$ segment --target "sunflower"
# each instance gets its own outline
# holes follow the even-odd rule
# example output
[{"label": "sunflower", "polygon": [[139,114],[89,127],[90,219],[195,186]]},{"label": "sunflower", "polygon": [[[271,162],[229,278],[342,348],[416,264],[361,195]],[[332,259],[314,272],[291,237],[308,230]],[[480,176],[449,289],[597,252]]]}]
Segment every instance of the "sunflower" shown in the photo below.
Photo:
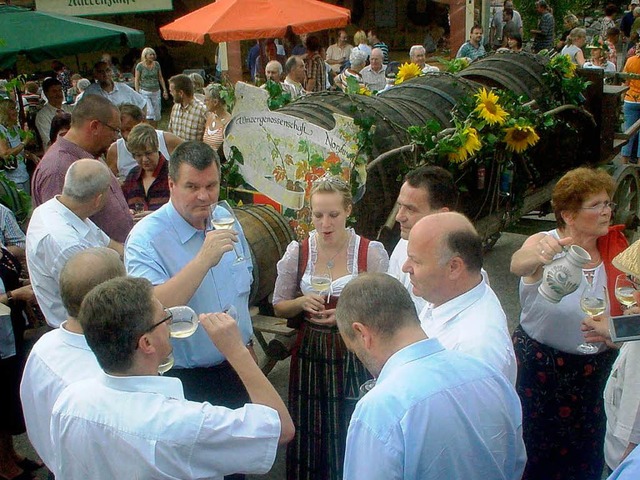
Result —
[{"label": "sunflower", "polygon": [[478,133],[476,129],[471,127],[465,127],[459,135],[462,144],[456,152],[450,153],[448,155],[449,161],[453,163],[460,163],[466,160],[470,156],[480,149],[482,145],[478,137]]},{"label": "sunflower", "polygon": [[358,91],[357,93],[361,95],[370,96],[373,94],[371,90],[370,90],[365,86],[361,86]]},{"label": "sunflower", "polygon": [[401,65],[396,76],[395,85],[398,85],[409,79],[419,76],[422,72],[420,68],[417,64],[413,63],[405,63]]},{"label": "sunflower", "polygon": [[538,142],[540,138],[532,126],[527,124],[521,125],[516,124],[515,126],[505,129],[505,136],[504,140],[507,145],[507,149],[513,152],[521,153]]},{"label": "sunflower", "polygon": [[475,96],[478,100],[478,102],[474,112],[478,113],[479,117],[483,119],[491,125],[495,124],[502,125],[505,121],[508,115],[508,114],[498,103],[499,97],[492,92],[482,88]]}]

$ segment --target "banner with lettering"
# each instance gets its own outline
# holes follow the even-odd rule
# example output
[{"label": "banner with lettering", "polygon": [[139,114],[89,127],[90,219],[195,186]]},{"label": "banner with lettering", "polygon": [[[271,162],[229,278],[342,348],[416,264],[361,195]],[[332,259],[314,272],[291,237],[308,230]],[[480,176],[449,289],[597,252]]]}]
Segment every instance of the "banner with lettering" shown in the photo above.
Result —
[{"label": "banner with lettering", "polygon": [[173,10],[173,0],[36,0],[36,10],[45,12],[76,16],[103,15],[134,13],[154,11],[158,11]]},{"label": "banner with lettering", "polygon": [[246,183],[283,206],[283,213],[290,221],[299,236],[304,237],[311,227],[309,205],[309,194],[313,181],[325,175],[339,176],[352,185],[352,190],[363,193],[366,180],[366,169],[354,166],[358,152],[357,135],[359,128],[350,117],[334,114],[335,127],[329,131],[306,120],[275,111],[270,111],[267,106],[268,94],[265,90],[238,81],[235,88],[236,103],[232,118],[226,128],[224,146],[225,157],[237,162],[241,174]]}]

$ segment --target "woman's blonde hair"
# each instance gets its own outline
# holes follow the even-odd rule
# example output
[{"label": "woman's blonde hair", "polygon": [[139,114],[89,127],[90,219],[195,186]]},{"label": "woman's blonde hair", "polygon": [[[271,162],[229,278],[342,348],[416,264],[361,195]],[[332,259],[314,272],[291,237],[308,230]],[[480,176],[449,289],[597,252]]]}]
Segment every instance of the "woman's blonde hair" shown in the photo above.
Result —
[{"label": "woman's blonde hair", "polygon": [[321,177],[313,182],[310,193],[310,199],[317,193],[337,193],[341,195],[343,199],[343,205],[345,209],[349,208],[352,204],[352,195],[350,185],[341,178],[337,176],[326,175],[326,176]]},{"label": "woman's blonde hair", "polygon": [[365,32],[361,30],[357,31],[354,35],[354,42],[356,46],[360,44],[367,44],[368,42],[367,36]]},{"label": "woman's blonde hair", "polygon": [[128,136],[126,143],[127,149],[131,152],[136,151],[142,151],[148,148],[158,151],[159,147],[159,143],[156,130],[150,125],[145,123],[139,123],[132,128]]},{"label": "woman's blonde hair", "polygon": [[146,60],[146,56],[149,54],[153,54],[156,55],[156,53],[154,49],[150,47],[145,47],[142,51],[141,56],[141,60],[140,60],[143,64]]},{"label": "woman's blonde hair", "polygon": [[586,29],[578,27],[579,28],[573,28],[569,34],[567,38],[567,45],[569,45],[574,44],[577,39],[582,38],[586,38]]}]

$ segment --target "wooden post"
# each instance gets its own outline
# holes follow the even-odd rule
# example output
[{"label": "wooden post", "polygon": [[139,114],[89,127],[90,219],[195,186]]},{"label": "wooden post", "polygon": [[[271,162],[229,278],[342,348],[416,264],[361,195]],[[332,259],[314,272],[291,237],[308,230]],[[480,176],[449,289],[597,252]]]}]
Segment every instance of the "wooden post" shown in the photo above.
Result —
[{"label": "wooden post", "polygon": [[228,81],[232,84],[243,80],[242,73],[242,63],[240,43],[239,41],[226,42],[227,68],[227,75]]}]

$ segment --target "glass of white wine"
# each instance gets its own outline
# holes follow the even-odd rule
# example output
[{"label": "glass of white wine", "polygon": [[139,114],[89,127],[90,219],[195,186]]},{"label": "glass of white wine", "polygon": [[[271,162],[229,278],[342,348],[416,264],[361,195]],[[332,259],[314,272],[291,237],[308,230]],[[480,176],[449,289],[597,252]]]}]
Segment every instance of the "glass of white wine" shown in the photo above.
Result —
[{"label": "glass of white wine", "polygon": [[170,353],[165,359],[158,367],[158,373],[161,375],[165,373],[171,369],[174,365],[174,358],[173,353]]},{"label": "glass of white wine", "polygon": [[314,274],[311,278],[311,286],[314,292],[328,299],[330,292],[331,280],[331,276],[328,274]]},{"label": "glass of white wine", "polygon": [[[581,309],[592,318],[602,314],[607,310],[607,296],[606,287],[587,283],[587,287],[583,291],[580,301]],[[599,349],[597,345],[585,342],[581,344],[577,347],[577,351],[584,354],[593,354],[597,353]]]},{"label": "glass of white wine", "polygon": [[615,290],[615,294],[618,301],[626,308],[628,308],[636,304],[634,297],[634,293],[637,290],[636,285],[626,274],[619,274],[616,279]]},{"label": "glass of white wine", "polygon": [[[232,230],[237,219],[231,207],[228,202],[223,200],[216,203],[211,210],[211,224],[214,229],[228,230]],[[235,263],[239,263],[245,260],[243,255],[239,253],[235,243],[233,247],[236,257]]]},{"label": "glass of white wine", "polygon": [[197,314],[194,310],[187,306],[174,306],[176,307],[167,308],[167,313],[171,315],[170,328],[170,334],[172,338],[186,338],[192,335],[196,330],[199,323]]}]

